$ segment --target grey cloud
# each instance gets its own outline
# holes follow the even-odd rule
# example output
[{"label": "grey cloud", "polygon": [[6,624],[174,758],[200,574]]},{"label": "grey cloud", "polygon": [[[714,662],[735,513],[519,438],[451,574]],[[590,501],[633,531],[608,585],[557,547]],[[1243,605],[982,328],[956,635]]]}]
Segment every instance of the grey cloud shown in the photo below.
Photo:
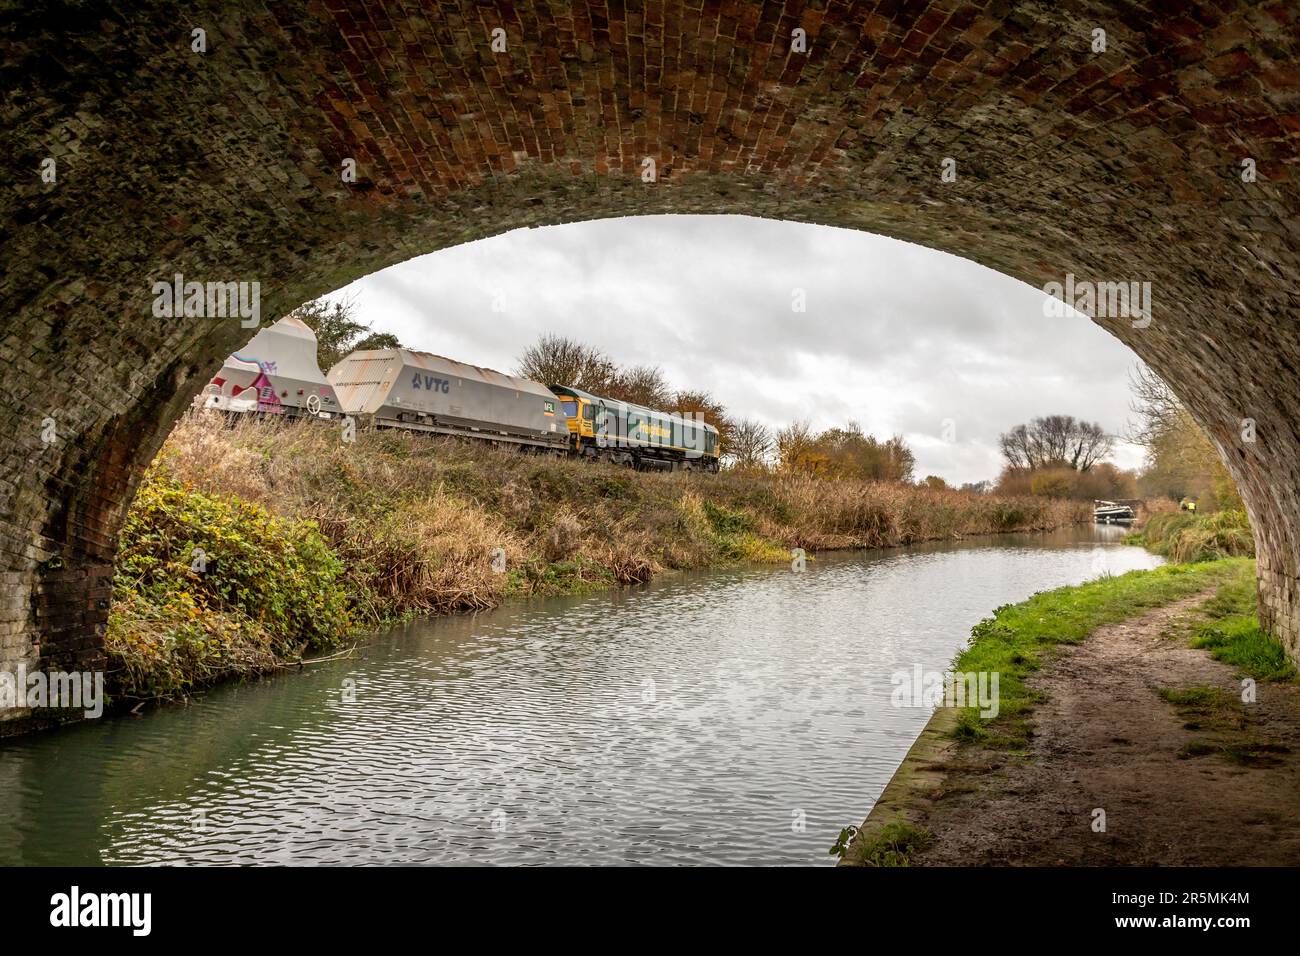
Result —
[{"label": "grey cloud", "polygon": [[[879,432],[898,432],[916,438],[919,474],[936,473],[956,482],[995,477],[998,433],[1033,416],[1059,411],[1087,417],[1119,432],[1128,417],[1127,375],[1136,358],[1124,345],[1082,317],[1045,318],[1040,291],[974,263],[910,244],[849,230],[738,217],[664,216],[598,221],[515,232],[421,257],[355,282],[334,295],[354,297],[360,317],[415,347],[508,371],[522,349],[543,330],[581,337],[625,363],[659,363],[676,385],[709,388],[739,415],[757,417],[775,425],[805,417],[821,428],[852,418]],[[955,446],[931,442],[946,417],[956,420],[959,439]],[[808,312],[791,312],[792,290],[805,289]],[[504,293],[507,312],[492,311],[493,294]]]}]

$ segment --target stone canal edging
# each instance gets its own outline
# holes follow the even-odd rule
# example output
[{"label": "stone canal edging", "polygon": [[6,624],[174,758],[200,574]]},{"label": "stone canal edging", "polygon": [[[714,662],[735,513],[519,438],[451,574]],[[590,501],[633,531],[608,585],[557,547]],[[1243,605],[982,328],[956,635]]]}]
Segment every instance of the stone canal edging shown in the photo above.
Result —
[{"label": "stone canal edging", "polygon": [[933,800],[948,772],[949,761],[960,744],[951,734],[957,725],[960,708],[941,707],[936,709],[877,800],[848,847],[839,865],[851,867],[865,866],[864,851],[888,824],[895,823],[917,824],[925,809]]}]

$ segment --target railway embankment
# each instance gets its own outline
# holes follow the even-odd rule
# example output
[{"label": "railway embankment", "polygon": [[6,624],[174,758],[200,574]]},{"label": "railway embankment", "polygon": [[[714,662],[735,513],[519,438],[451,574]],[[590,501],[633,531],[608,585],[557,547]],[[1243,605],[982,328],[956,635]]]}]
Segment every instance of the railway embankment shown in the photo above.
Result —
[{"label": "railway embankment", "polygon": [[483,610],[514,596],[571,594],[646,581],[661,572],[714,567],[744,561],[787,563],[827,550],[884,547],[979,534],[1049,530],[1085,519],[1086,507],[1047,499],[1010,499],[884,483],[824,480],[759,473],[642,473],[589,462],[503,450],[480,442],[442,441],[400,432],[360,432],[345,442],[339,429],[311,423],[245,422],[230,427],[218,416],[195,414],[181,422],[150,469],[130,512],[122,538],[107,638],[111,693],[120,701],[174,697],[205,684],[339,651],[363,634],[412,615]]}]

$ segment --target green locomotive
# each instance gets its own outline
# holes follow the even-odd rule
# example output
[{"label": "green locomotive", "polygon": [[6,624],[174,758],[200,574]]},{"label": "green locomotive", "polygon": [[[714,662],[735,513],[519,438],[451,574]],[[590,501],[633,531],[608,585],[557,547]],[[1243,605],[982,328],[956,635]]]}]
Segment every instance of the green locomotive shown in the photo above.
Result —
[{"label": "green locomotive", "polygon": [[570,432],[571,451],[579,455],[642,469],[719,471],[719,435],[717,429],[696,416],[665,413],[615,399],[603,397],[563,385],[549,385],[550,389],[558,398]]}]

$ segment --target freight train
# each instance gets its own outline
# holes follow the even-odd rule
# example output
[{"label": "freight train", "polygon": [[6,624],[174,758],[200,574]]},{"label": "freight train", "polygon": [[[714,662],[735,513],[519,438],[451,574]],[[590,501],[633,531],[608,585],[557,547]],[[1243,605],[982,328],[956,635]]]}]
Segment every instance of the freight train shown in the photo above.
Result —
[{"label": "freight train", "polygon": [[559,384],[548,385],[426,353],[400,348],[354,351],[322,376],[317,363],[315,334],[301,321],[286,318],[263,330],[241,352],[231,356],[200,398],[205,407],[232,413],[335,419],[350,415],[361,427],[404,430],[489,441],[530,451],[582,457],[640,469],[718,471],[719,431],[696,416],[663,412]]}]

